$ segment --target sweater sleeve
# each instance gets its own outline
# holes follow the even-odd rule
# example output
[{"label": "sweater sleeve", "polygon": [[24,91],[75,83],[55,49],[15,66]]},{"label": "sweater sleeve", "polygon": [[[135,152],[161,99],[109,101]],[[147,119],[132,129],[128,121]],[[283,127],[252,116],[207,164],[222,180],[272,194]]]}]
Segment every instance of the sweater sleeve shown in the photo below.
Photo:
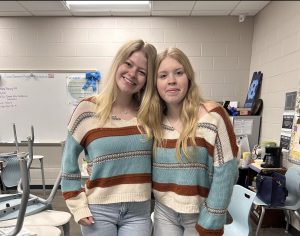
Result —
[{"label": "sweater sleeve", "polygon": [[81,219],[87,217],[92,216],[88,206],[88,203],[84,188],[82,187],[81,180],[81,174],[79,166],[78,160],[80,153],[85,149],[80,143],[82,139],[88,130],[86,121],[93,116],[93,112],[91,112],[91,102],[87,101],[82,101],[75,109],[70,120],[68,127],[68,133],[65,144],[62,159],[62,174],[61,187],[63,196],[70,211],[74,216],[75,221],[77,222]]},{"label": "sweater sleeve", "polygon": [[211,111],[216,113],[212,114],[216,117],[216,133],[214,143],[213,160],[214,162],[212,182],[208,196],[204,204],[200,207],[200,211],[198,221],[196,228],[198,232],[201,236],[219,236],[223,235],[223,229],[226,219],[227,207],[228,207],[233,189],[233,185],[236,183],[238,175],[238,167],[236,158],[238,149],[234,132],[228,116],[222,107],[218,107]]}]

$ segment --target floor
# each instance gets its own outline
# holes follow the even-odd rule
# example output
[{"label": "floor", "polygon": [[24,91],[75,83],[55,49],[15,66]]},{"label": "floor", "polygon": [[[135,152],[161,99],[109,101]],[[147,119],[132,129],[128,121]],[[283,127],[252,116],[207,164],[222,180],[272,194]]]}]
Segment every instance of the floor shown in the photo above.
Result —
[{"label": "floor", "polygon": [[[300,232],[294,229],[291,233],[286,234],[284,228],[262,228],[260,232],[260,236],[300,236]],[[52,204],[53,208],[56,210],[68,211],[65,202],[62,197],[61,192],[62,191],[58,190]],[[76,224],[72,217],[70,228],[70,235],[73,236],[81,236],[80,228],[77,223]],[[31,193],[39,196],[43,197],[42,190],[32,190]],[[253,236],[255,235],[256,226],[253,222],[252,224],[253,228]],[[46,195],[47,197],[50,191],[50,190],[48,190]]]}]

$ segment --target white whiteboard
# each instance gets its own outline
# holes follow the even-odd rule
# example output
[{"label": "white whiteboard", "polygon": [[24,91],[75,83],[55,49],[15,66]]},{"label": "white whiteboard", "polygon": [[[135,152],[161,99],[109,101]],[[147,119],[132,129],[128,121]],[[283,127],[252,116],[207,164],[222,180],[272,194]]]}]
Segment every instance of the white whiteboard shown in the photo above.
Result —
[{"label": "white whiteboard", "polygon": [[[67,125],[73,110],[78,102],[72,97],[68,86],[71,78],[84,78],[86,73],[53,73],[49,72],[39,73],[0,73],[0,142],[14,142],[13,127],[13,123],[16,123],[17,137],[19,142],[26,141],[27,137],[31,135],[31,124],[34,127],[35,143],[58,143],[66,139],[67,131]],[[93,95],[87,91],[85,95]]]}]

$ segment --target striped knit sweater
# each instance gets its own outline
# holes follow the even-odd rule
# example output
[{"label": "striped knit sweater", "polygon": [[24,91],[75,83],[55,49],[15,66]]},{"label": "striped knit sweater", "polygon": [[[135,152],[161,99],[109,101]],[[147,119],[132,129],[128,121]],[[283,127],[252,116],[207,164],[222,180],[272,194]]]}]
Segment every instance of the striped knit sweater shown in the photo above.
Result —
[{"label": "striped knit sweater", "polygon": [[[137,119],[123,120],[115,116],[101,128],[98,127],[95,116],[95,105],[90,98],[81,101],[74,111],[68,126],[68,134],[65,145],[62,161],[62,178],[61,185],[64,198],[68,207],[73,215],[76,222],[85,217],[92,216],[87,204],[106,204],[124,202],[136,202],[145,201],[151,199],[151,165],[152,141],[147,141],[143,134],[141,134],[137,126]],[[84,189],[81,184],[81,176],[78,162],[79,154],[84,151],[86,160],[92,167],[92,172],[90,177],[85,183]]]},{"label": "striped knit sweater", "polygon": [[[176,140],[180,135],[168,122],[166,117],[163,122],[164,134],[165,141],[162,147],[158,148],[153,161],[153,171],[152,175],[153,183],[153,191],[156,200],[179,213],[199,213],[198,222],[195,227],[201,236],[221,236],[223,233],[223,228],[228,205],[230,201],[233,186],[236,182],[238,174],[237,159],[236,159],[238,148],[237,148],[235,135],[231,124],[225,110],[221,107],[216,107],[200,118],[196,133],[196,152],[192,161],[188,161],[183,155],[183,162],[178,161],[175,150]],[[193,149],[189,148],[191,154]]]}]

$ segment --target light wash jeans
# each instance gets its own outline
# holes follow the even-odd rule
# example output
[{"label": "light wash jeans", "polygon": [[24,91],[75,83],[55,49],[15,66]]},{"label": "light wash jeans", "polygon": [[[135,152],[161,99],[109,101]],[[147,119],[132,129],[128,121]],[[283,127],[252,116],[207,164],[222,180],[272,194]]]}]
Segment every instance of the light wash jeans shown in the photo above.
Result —
[{"label": "light wash jeans", "polygon": [[150,216],[151,202],[149,199],[149,201],[139,202],[129,202],[109,204],[90,204],[89,207],[94,218],[95,223],[90,226],[81,226],[81,231],[84,236],[151,236],[151,229],[152,225]]},{"label": "light wash jeans", "polygon": [[153,236],[197,236],[199,235],[195,228],[196,222],[197,224],[199,214],[192,214],[178,213],[166,206],[156,201],[154,209],[154,229]]}]

